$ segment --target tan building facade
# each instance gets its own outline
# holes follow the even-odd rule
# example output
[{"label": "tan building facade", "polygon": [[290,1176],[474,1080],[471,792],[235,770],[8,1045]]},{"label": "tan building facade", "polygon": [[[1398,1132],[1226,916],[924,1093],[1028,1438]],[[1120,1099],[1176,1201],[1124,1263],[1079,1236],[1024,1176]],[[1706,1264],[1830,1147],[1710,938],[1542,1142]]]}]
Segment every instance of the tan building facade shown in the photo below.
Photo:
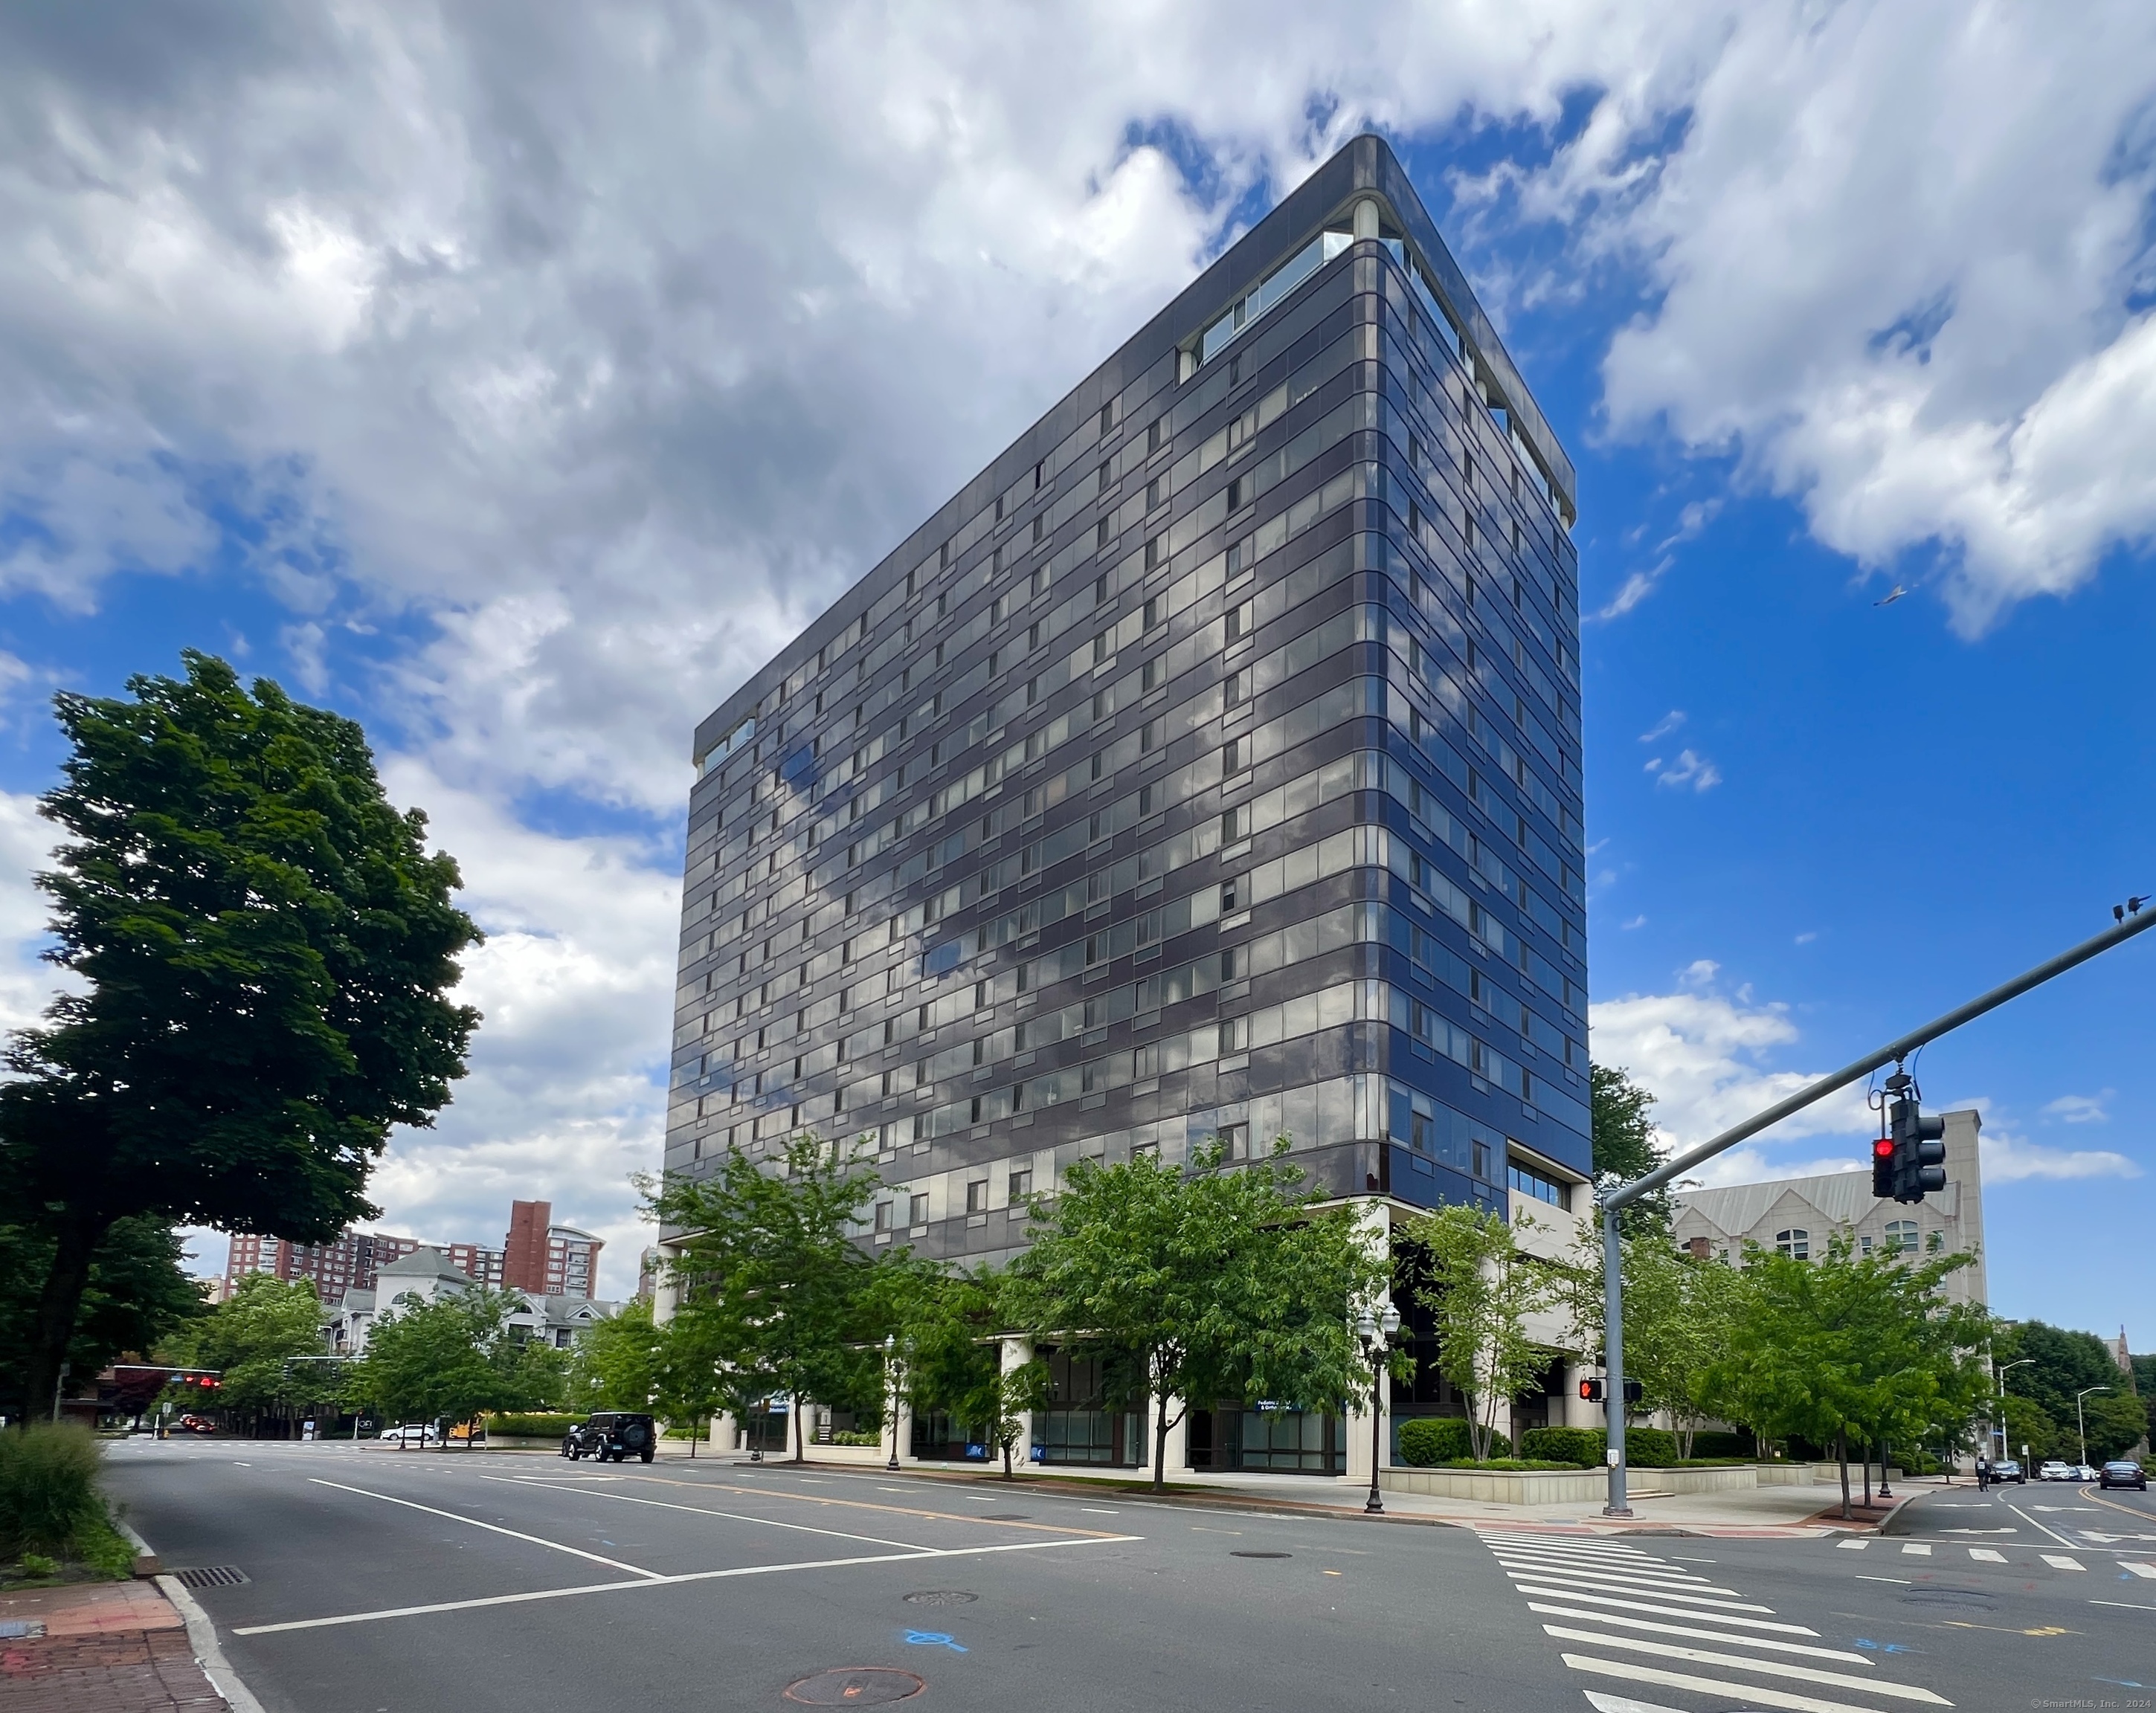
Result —
[{"label": "tan building facade", "polygon": [[1861,1254],[1930,1253],[1935,1239],[1947,1253],[1966,1250],[1977,1257],[1974,1264],[1949,1276],[1945,1293],[1951,1302],[1988,1303],[1979,1141],[1981,1115],[1970,1110],[1945,1113],[1947,1187],[1912,1206],[1873,1197],[1868,1169],[1712,1188],[1680,1188],[1672,1233],[1681,1246],[1739,1261],[1747,1242],[1803,1259],[1824,1255],[1835,1234],[1846,1232]]}]

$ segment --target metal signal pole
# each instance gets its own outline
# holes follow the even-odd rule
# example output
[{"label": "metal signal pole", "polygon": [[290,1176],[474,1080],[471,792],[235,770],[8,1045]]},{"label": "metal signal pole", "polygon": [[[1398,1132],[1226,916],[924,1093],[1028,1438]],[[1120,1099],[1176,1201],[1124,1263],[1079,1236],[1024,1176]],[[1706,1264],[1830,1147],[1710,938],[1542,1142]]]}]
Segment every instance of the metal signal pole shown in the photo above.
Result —
[{"label": "metal signal pole", "polygon": [[1618,1216],[1623,1208],[1706,1162],[1890,1063],[1900,1062],[1915,1049],[2156,926],[2156,910],[2140,913],[2146,899],[2135,899],[2114,910],[2114,926],[1897,1039],[1708,1141],[1601,1197],[1605,1284],[1605,1360],[1609,1496],[1604,1515],[1621,1517],[1632,1516],[1627,1500],[1625,1441],[1621,1254]]}]

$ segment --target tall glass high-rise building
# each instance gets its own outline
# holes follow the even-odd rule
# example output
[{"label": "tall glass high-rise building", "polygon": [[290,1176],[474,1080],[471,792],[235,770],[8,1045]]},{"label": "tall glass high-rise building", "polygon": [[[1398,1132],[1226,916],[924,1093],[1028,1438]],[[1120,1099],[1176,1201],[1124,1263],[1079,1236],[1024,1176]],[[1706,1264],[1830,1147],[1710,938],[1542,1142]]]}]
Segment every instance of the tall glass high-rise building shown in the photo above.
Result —
[{"label": "tall glass high-rise building", "polygon": [[1506,1206],[1518,1194],[1562,1203],[1589,1172],[1577,587],[1573,469],[1389,148],[1364,136],[1336,155],[703,722],[696,731],[665,1166],[690,1174],[734,1143],[755,1157],[794,1132],[871,1140],[884,1188],[861,1239],[951,1258],[1003,1259],[1024,1241],[1024,1201],[1078,1158],[1176,1157],[1217,1135],[1240,1157],[1289,1136],[1296,1160],[1328,1194]]}]

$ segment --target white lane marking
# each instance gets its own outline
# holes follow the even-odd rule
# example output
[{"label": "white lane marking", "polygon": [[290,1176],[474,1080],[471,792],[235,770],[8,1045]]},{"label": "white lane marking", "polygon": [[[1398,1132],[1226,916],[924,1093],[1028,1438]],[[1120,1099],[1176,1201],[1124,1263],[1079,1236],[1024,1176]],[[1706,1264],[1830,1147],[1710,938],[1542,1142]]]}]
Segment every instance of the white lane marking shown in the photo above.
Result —
[{"label": "white lane marking", "polygon": [[[613,1491],[587,1493],[574,1488],[562,1489],[583,1495],[769,1526],[781,1529],[917,1551],[929,1550],[917,1544],[813,1526],[713,1509],[656,1500]],[[527,1487],[549,1485],[526,1481],[519,1484]],[[481,1476],[485,1480],[505,1480],[503,1477]]]},{"label": "white lane marking", "polygon": [[2056,1569],[2077,1572],[2085,1571],[2086,1567],[2076,1559],[2069,1556],[2062,1554],[2042,1553],[2038,1556],[2045,1563]]},{"label": "white lane marking", "polygon": [[1951,1705],[1929,1690],[1798,1664],[1764,1660],[1676,1645],[1642,1638],[1613,1635],[1545,1624],[1545,1632],[1560,1639],[1610,1646],[1692,1664],[1724,1666],[1780,1678],[1935,1705]]},{"label": "white lane marking", "polygon": [[1724,1611],[1669,1607],[1588,1592],[1552,1588],[1522,1588],[1522,1592],[1604,1608],[1645,1613],[1775,1633],[1817,1638],[1820,1633],[1802,1625],[1736,1616]]},{"label": "white lane marking", "polygon": [[2156,1566],[2143,1562],[2127,1562],[2122,1563],[2121,1568],[2138,1577],[2156,1580]]},{"label": "white lane marking", "polygon": [[1903,1585],[1907,1585],[1910,1579],[1885,1576],[1873,1576],[1858,1573],[1856,1579]]},{"label": "white lane marking", "polygon": [[1599,1713],[1678,1713],[1678,1710],[1671,1709],[1663,1704],[1645,1702],[1630,1697],[1615,1695],[1594,1690],[1584,1691],[1589,1703]]},{"label": "white lane marking", "polygon": [[1586,1619],[1599,1624],[1657,1634],[1689,1637],[1869,1666],[1875,1662],[1859,1654],[1776,1639],[1769,1637],[1732,1634],[1722,1630],[1664,1623],[1537,1602],[1529,1602],[1530,1611],[1539,1614]]},{"label": "white lane marking", "polygon": [[1094,1538],[1022,1542],[754,1566],[705,1572],[649,1577],[648,1580],[604,1583],[359,1613],[234,1628],[233,1634],[249,1635],[326,1628],[388,1619],[731,1578],[801,1571],[894,1563],[1069,1546],[1085,1546],[1139,1541],[1143,1536],[1106,1536]]},{"label": "white lane marking", "polygon": [[1704,1580],[1697,1571],[1654,1560],[1615,1560],[1587,1559],[1571,1555],[1505,1547],[1492,1548],[1493,1557],[1501,1563],[1544,1564],[1611,1574],[1654,1574]]},{"label": "white lane marking", "polygon": [[1532,1546],[1556,1551],[1565,1551],[1608,1557],[1645,1558],[1650,1556],[1633,1546],[1580,1538],[1547,1535],[1526,1535],[1479,1531],[1481,1540],[1493,1546]]},{"label": "white lane marking", "polygon": [[1931,1556],[1933,1551],[1932,1545],[1926,1543],[1912,1541],[1904,1543],[1902,1547],[1902,1553],[1906,1556]]},{"label": "white lane marking", "polygon": [[462,1523],[616,1568],[647,1579],[658,1579],[662,1574],[572,1546],[391,1495],[316,1478],[308,1478],[311,1483],[372,1498]]},{"label": "white lane marking", "polygon": [[2007,1562],[2004,1554],[1994,1549],[1984,1547],[1972,1547],[1968,1549],[1970,1558],[1974,1561],[1997,1563],[2004,1563]]},{"label": "white lane marking", "polygon": [[1609,1565],[1651,1566],[1662,1562],[1640,1553],[1616,1554],[1587,1551],[1567,1546],[1522,1541],[1486,1541],[1492,1552],[1527,1555]]},{"label": "white lane marking", "polygon": [[2156,1612],[2156,1607],[2130,1603],[2122,1603],[2096,1599],[2087,1603],[2096,1605],[2128,1609]]},{"label": "white lane marking", "polygon": [[1535,1567],[1505,1567],[1507,1574],[1516,1581],[1523,1578],[1563,1581],[1684,1598],[1695,1595],[1737,1598],[1738,1590],[1700,1581],[1686,1581],[1674,1577],[1638,1575],[1630,1572],[1583,1571]]},{"label": "white lane marking", "polygon": [[1565,1653],[1560,1658],[1573,1669],[1618,1679],[1692,1690],[1723,1698],[1733,1694],[1738,1701],[1788,1710],[1792,1713],[1876,1713],[1876,1709],[1775,1690]]},{"label": "white lane marking", "polygon": [[1837,1546],[1843,1550],[1853,1550],[1861,1551],[1865,1549],[1868,1542],[1862,1540],[1843,1539],[1836,1543]]},{"label": "white lane marking", "polygon": [[[1588,1582],[1573,1582],[1563,1578],[1538,1578],[1532,1582],[1514,1579],[1519,1592],[1566,1598],[1589,1598],[1589,1590],[1608,1592],[1630,1592],[1661,1599],[1685,1601],[1686,1605],[1715,1611],[1729,1610],[1772,1614],[1774,1608],[1756,1603],[1677,1593],[1659,1589],[1640,1589]],[[1686,1608],[1671,1607],[1651,1607],[1640,1608],[1673,1613]]]},{"label": "white lane marking", "polygon": [[2061,1546],[2071,1547],[2078,1544],[2043,1523],[2039,1521],[2031,1514],[2009,1502],[2007,1508],[2035,1527],[2049,1536]]},{"label": "white lane marking", "polygon": [[1081,1510],[1088,1514],[1113,1516],[1120,1513],[1116,1510],[1096,1507],[1081,1506]]}]

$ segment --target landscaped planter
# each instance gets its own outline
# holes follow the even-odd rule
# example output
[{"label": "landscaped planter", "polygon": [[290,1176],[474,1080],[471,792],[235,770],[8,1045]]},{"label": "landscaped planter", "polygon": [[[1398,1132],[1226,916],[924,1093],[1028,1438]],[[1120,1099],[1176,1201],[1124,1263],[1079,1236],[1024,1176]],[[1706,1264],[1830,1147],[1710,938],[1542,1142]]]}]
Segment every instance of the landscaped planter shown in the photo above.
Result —
[{"label": "landscaped planter", "polygon": [[[1526,1505],[1580,1503],[1601,1499],[1608,1491],[1607,1469],[1588,1469],[1573,1471],[1496,1471],[1401,1467],[1382,1472],[1380,1487],[1402,1493]],[[1627,1480],[1634,1490],[1682,1494],[1745,1490],[1768,1485],[1800,1485],[1840,1479],[1834,1465],[1787,1464],[1673,1469],[1630,1468]]]}]

